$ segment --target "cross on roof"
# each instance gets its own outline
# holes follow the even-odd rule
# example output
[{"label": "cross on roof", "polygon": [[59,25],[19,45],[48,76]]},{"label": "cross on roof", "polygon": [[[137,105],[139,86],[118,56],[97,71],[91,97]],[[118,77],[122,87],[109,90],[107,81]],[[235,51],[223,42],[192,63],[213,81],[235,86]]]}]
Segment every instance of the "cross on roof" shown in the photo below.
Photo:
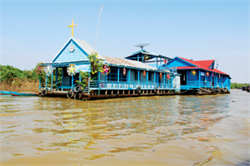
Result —
[{"label": "cross on roof", "polygon": [[67,26],[72,28],[71,31],[71,35],[73,38],[73,27],[78,25],[76,24],[74,24],[74,20],[72,18],[72,25],[69,25]]}]

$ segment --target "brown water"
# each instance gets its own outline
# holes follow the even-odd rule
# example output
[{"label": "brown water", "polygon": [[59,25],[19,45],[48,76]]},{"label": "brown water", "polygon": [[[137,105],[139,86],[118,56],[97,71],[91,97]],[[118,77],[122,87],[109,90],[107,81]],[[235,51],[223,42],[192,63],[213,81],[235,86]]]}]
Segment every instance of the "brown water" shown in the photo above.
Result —
[{"label": "brown water", "polygon": [[1,144],[1,155],[0,161],[2,165],[64,165],[68,166],[117,165],[146,165],[150,166],[155,165],[193,166],[210,165],[249,165],[250,153],[250,107],[249,103],[250,99],[250,93],[239,91],[241,90],[232,90],[231,94],[223,95],[193,96],[171,96],[128,98],[88,101],[82,101],[63,98],[53,98],[0,96]]}]

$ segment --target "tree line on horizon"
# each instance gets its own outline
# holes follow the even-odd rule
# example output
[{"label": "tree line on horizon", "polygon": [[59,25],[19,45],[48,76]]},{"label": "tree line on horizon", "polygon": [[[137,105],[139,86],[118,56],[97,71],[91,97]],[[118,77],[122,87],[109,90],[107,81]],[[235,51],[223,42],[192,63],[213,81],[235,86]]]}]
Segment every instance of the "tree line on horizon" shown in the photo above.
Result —
[{"label": "tree line on horizon", "polygon": [[[15,67],[8,65],[0,65],[0,80],[1,84],[5,84],[9,86],[20,86],[25,83],[27,82],[31,82],[36,83],[34,82],[39,82],[39,80],[40,78],[42,83],[43,81],[44,83],[46,75],[44,70],[43,67],[39,66],[43,63],[38,63],[34,69],[30,70],[21,70]],[[48,81],[49,84],[51,82],[49,78]]]},{"label": "tree line on horizon", "polygon": [[233,89],[242,89],[242,87],[246,86],[250,86],[250,84],[248,83],[231,83],[231,84],[230,88]]}]

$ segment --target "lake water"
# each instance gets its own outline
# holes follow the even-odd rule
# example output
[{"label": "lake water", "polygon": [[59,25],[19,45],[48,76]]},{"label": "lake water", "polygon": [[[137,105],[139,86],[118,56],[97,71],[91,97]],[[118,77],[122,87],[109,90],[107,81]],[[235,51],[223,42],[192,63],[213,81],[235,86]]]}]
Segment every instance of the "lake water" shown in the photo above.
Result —
[{"label": "lake water", "polygon": [[1,134],[0,165],[63,165],[68,166],[119,165],[140,165],[144,166],[163,165],[185,166],[218,165],[250,165],[250,153],[250,93],[239,91],[241,90],[232,90],[231,94],[198,96],[184,95],[129,98],[123,98],[102,100],[82,101],[63,98],[42,97],[22,97],[0,96],[0,111]]}]

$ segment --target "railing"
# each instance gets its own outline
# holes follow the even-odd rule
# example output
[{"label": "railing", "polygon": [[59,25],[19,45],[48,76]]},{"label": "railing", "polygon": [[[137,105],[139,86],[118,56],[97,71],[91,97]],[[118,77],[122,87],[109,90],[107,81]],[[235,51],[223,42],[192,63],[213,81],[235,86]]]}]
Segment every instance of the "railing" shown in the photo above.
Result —
[{"label": "railing", "polygon": [[90,88],[93,89],[129,89],[127,90],[134,89],[138,89],[136,88],[140,87],[140,89],[156,89],[154,88],[163,89],[169,89],[173,88],[173,86],[172,84],[168,84],[160,83],[159,84],[153,83],[148,83],[142,82],[144,83],[132,82],[119,82],[115,81],[111,82],[101,81],[91,81],[90,84]]},{"label": "railing", "polygon": [[222,83],[218,83],[212,84],[212,82],[210,81],[187,81],[187,84],[185,85],[181,85],[182,89],[198,88],[223,88],[228,86],[226,84],[226,86]]},{"label": "railing", "polygon": [[57,84],[61,83],[63,81],[59,81],[54,84],[52,84],[51,88],[51,92],[56,84],[57,88],[56,86],[55,89],[59,89],[58,88]]},{"label": "railing", "polygon": [[212,82],[200,81],[187,81],[187,85],[189,86],[196,87],[212,87]]},{"label": "railing", "polygon": [[158,83],[158,87],[157,85],[158,89],[171,89],[176,88],[175,85],[171,84],[167,84],[161,83],[159,85]]}]

